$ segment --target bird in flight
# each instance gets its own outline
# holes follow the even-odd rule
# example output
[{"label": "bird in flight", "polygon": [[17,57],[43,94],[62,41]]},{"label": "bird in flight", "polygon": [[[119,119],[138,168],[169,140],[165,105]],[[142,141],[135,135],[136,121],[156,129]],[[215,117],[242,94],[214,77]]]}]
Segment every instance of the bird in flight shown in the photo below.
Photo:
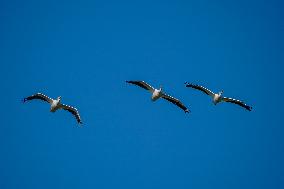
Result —
[{"label": "bird in flight", "polygon": [[236,104],[244,108],[249,111],[253,110],[252,109],[252,107],[239,100],[231,98],[225,97],[222,96],[223,92],[224,91],[221,91],[218,93],[217,94],[202,86],[193,84],[187,82],[185,83],[186,87],[187,87],[199,90],[208,95],[212,97],[213,101],[213,102],[215,105],[221,102],[228,102]]},{"label": "bird in flight", "polygon": [[75,108],[61,103],[61,97],[60,95],[57,99],[53,99],[41,93],[36,93],[36,94],[29,96],[23,99],[23,102],[26,102],[31,100],[38,99],[49,103],[50,105],[50,112],[55,112],[59,109],[67,110],[68,111],[74,115],[76,119],[79,124],[83,124],[82,123],[78,110]]},{"label": "bird in flight", "polygon": [[181,101],[164,93],[161,86],[159,89],[156,89],[152,87],[152,86],[143,81],[125,81],[128,83],[136,85],[147,90],[152,93],[152,98],[151,96],[152,101],[155,101],[159,99],[160,98],[162,98],[174,104],[180,108],[186,113],[190,112],[188,108],[184,105],[183,105]]}]

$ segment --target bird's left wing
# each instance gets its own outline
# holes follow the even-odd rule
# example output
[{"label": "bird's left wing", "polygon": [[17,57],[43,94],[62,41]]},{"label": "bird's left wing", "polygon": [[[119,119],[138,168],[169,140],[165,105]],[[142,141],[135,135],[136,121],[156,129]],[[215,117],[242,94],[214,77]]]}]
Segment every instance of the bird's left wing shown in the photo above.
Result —
[{"label": "bird's left wing", "polygon": [[222,99],[224,102],[228,102],[236,104],[248,110],[249,111],[253,110],[252,109],[252,107],[239,100],[238,100],[231,98],[226,97],[222,97]]},{"label": "bird's left wing", "polygon": [[186,83],[186,87],[191,87],[191,88],[199,90],[212,97],[214,97],[214,93],[210,90],[204,87],[199,85],[193,84],[186,82],[185,85]]},{"label": "bird's left wing", "polygon": [[36,94],[29,96],[23,99],[23,103],[24,102],[32,100],[37,99],[45,101],[49,103],[52,103],[52,99],[49,97],[41,93],[36,93]]},{"label": "bird's left wing", "polygon": [[79,124],[83,124],[82,123],[78,110],[76,108],[63,104],[61,104],[60,107],[61,108],[68,111],[74,115],[76,119]]},{"label": "bird's left wing", "polygon": [[177,99],[166,94],[163,94],[162,97],[163,98],[168,101],[176,105],[185,111],[185,113],[191,112],[190,111],[186,106],[182,104],[180,100]]},{"label": "bird's left wing", "polygon": [[148,90],[153,93],[155,89],[150,85],[144,81],[125,81],[128,83],[136,85],[147,90]]}]

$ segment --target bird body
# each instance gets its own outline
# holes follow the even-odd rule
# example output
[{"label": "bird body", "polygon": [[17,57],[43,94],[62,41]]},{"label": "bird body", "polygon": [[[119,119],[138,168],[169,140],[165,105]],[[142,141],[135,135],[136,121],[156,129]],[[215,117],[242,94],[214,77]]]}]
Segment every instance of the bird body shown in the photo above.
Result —
[{"label": "bird body", "polygon": [[53,113],[60,109],[66,110],[73,114],[75,117],[78,123],[82,123],[78,110],[75,108],[61,103],[61,97],[60,95],[57,99],[53,99],[41,93],[37,93],[35,94],[27,97],[23,99],[23,103],[24,102],[36,99],[42,100],[48,102],[50,105],[50,112],[54,112]]},{"label": "bird body", "polygon": [[61,101],[61,97],[58,97],[56,100],[52,100],[52,102],[50,106],[52,106],[50,108],[50,112],[55,112],[59,109],[61,104],[60,101]]},{"label": "bird body", "polygon": [[153,93],[152,94],[152,98],[151,96],[152,101],[155,101],[159,99],[162,95],[162,89],[161,88],[159,89],[155,89]]},{"label": "bird body", "polygon": [[222,91],[217,94],[214,94],[213,101],[214,104],[216,105],[222,101],[222,94],[223,92]]}]

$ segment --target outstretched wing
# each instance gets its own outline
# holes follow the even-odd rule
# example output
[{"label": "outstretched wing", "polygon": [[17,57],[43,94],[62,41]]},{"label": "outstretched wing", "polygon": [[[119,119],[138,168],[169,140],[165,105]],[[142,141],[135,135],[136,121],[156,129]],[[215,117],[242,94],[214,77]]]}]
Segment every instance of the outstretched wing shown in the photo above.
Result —
[{"label": "outstretched wing", "polygon": [[61,108],[68,111],[74,115],[76,119],[79,124],[83,124],[82,123],[78,110],[76,108],[63,104],[61,104],[60,107]]},{"label": "outstretched wing", "polygon": [[175,98],[165,94],[163,94],[162,97],[163,98],[168,101],[176,105],[185,111],[185,113],[186,113],[190,112],[188,108],[184,105],[181,103],[181,101]]},{"label": "outstretched wing", "polygon": [[236,104],[248,110],[249,111],[253,110],[252,109],[252,107],[247,105],[243,102],[242,101],[231,98],[226,97],[222,97],[222,99],[224,102],[228,102]]},{"label": "outstretched wing", "polygon": [[23,103],[24,102],[32,100],[37,99],[45,101],[49,103],[52,103],[53,100],[49,97],[41,93],[36,93],[38,94],[35,94],[31,96],[29,96],[23,99]]},{"label": "outstretched wing", "polygon": [[148,90],[153,93],[155,89],[150,85],[143,81],[125,81],[128,83],[136,85],[147,90]]},{"label": "outstretched wing", "polygon": [[214,96],[214,93],[208,89],[202,86],[189,83],[185,83],[187,88],[188,87],[189,87],[199,90],[212,97]]}]

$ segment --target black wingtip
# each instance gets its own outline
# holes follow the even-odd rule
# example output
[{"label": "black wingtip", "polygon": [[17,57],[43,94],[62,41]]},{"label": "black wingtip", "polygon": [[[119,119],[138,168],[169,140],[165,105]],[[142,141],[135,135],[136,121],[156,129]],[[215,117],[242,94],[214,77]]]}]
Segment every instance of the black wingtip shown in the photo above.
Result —
[{"label": "black wingtip", "polygon": [[27,98],[24,98],[20,101],[23,103],[25,103],[27,100]]},{"label": "black wingtip", "polygon": [[186,82],[184,83],[186,87],[189,87],[191,84],[188,82]]},{"label": "black wingtip", "polygon": [[190,113],[191,112],[188,108],[187,110],[186,108],[185,113]]}]

